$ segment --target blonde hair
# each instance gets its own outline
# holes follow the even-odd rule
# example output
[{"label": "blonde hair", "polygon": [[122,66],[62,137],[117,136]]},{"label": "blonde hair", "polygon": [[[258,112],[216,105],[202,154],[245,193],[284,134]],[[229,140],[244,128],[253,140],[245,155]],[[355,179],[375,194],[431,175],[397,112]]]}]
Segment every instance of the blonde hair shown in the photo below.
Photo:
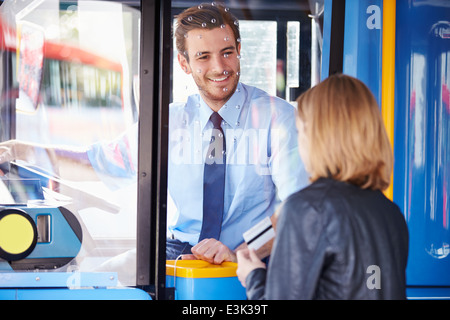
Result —
[{"label": "blonde hair", "polygon": [[393,157],[391,147],[377,102],[368,88],[359,80],[346,75],[333,75],[301,95],[297,100],[298,106],[298,115],[304,126],[304,131],[308,144],[306,152],[309,158],[309,171],[312,181],[325,177],[354,184],[364,189],[384,190],[389,186],[393,163]]}]

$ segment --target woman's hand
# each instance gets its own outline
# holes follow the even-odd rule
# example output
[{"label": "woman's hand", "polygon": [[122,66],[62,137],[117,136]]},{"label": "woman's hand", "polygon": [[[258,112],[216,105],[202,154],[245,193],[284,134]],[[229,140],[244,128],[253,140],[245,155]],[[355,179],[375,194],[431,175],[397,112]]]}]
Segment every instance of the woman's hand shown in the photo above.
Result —
[{"label": "woman's hand", "polygon": [[246,279],[249,274],[254,270],[260,268],[266,268],[265,263],[260,260],[256,253],[253,249],[245,249],[237,251],[237,255],[238,267],[236,272],[239,280],[244,287],[246,287]]}]

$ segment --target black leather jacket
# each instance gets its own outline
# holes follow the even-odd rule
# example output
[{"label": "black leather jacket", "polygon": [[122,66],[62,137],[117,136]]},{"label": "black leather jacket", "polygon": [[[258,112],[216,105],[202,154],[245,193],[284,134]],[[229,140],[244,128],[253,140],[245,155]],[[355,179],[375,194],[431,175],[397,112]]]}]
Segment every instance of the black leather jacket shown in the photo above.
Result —
[{"label": "black leather jacket", "polygon": [[329,179],[320,179],[308,187],[289,197],[282,206],[276,229],[277,234],[267,271],[263,269],[256,269],[246,277],[247,297],[252,300],[257,299],[405,299],[406,283],[405,274],[408,252],[408,232],[404,217],[397,206],[385,197],[382,192],[362,189],[353,185]]}]

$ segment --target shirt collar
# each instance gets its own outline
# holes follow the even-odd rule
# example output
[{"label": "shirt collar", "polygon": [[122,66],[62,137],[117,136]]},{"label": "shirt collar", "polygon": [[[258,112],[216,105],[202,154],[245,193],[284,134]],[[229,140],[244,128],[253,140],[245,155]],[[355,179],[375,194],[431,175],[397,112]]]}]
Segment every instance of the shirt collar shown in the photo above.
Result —
[{"label": "shirt collar", "polygon": [[[241,112],[246,101],[246,94],[243,85],[239,82],[236,89],[235,93],[231,97],[221,108],[218,112],[223,119],[231,128],[235,129],[240,127],[239,119]],[[203,131],[208,122],[211,115],[213,111],[204,101],[199,94],[200,112],[199,116],[201,127]]]}]

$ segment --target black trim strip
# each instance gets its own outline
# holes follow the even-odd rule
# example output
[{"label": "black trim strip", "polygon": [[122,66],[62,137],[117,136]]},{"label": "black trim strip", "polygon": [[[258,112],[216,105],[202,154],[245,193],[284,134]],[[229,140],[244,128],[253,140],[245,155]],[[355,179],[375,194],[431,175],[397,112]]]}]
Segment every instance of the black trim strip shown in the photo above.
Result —
[{"label": "black trim strip", "polygon": [[329,71],[329,76],[334,74],[343,72],[343,57],[344,41],[345,19],[345,0],[333,0],[332,3],[331,33],[330,38],[330,48]]},{"label": "black trim strip", "polygon": [[165,299],[166,295],[165,288],[166,241],[167,191],[168,136],[168,118],[170,97],[171,37],[171,0],[141,0],[141,36],[140,59],[140,89],[138,171],[137,243],[137,285],[150,292],[155,299]]}]

